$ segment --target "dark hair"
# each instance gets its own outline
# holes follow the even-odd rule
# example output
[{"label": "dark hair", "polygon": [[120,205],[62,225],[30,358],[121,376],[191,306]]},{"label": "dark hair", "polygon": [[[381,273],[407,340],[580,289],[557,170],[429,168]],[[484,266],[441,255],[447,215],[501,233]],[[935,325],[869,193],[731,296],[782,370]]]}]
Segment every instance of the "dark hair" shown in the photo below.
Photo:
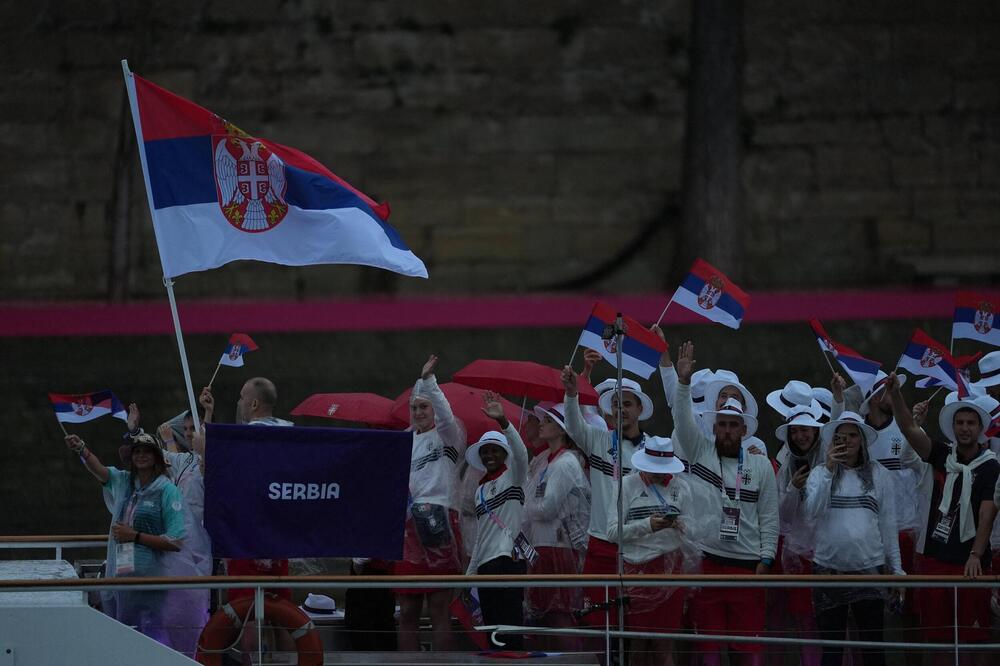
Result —
[{"label": "dark hair", "polygon": [[129,448],[128,467],[130,474],[135,472],[132,462],[132,454],[136,447],[144,446],[154,450],[154,478],[163,475],[167,475],[167,468],[164,456],[162,450],[155,439],[151,436],[144,433],[131,437],[131,444]]},{"label": "dark hair", "polygon": [[970,407],[961,407],[955,411],[952,417],[954,424],[954,418],[959,414],[963,412],[968,412],[974,414],[979,422],[981,427],[983,427],[987,424],[983,424],[981,414],[976,410]]}]

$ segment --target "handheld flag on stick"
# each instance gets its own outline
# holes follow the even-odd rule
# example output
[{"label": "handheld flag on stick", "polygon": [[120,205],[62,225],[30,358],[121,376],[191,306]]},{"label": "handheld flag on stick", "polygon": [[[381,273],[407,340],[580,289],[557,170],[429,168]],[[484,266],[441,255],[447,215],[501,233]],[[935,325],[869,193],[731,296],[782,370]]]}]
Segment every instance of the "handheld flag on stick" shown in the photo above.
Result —
[{"label": "handheld flag on stick", "polygon": [[1000,347],[1000,328],[994,327],[994,316],[1000,303],[1000,299],[991,298],[970,292],[957,292],[953,322],[952,339],[971,339]]},{"label": "handheld flag on stick", "polygon": [[208,385],[212,385],[220,367],[224,365],[232,367],[243,367],[244,363],[244,354],[258,349],[256,343],[251,339],[249,335],[240,333],[233,333],[230,338],[226,349],[223,353]]},{"label": "handheld flag on stick", "polygon": [[250,135],[218,115],[129,72],[126,77],[151,204],[153,224],[165,277],[170,278],[192,272],[211,269],[235,260],[250,259],[285,265],[340,264],[368,265],[415,277],[427,277],[426,267],[388,223],[389,205],[375,202],[308,155],[296,149]]},{"label": "handheld flag on stick", "polygon": [[[623,322],[626,330],[622,345],[623,369],[647,379],[658,367],[661,354],[667,349],[666,343],[658,336],[631,317],[623,316]],[[609,363],[617,364],[615,339],[603,339],[606,327],[614,325],[617,314],[614,309],[598,301],[593,309],[578,340],[578,345],[598,351]]]},{"label": "handheld flag on stick", "polygon": [[877,362],[866,358],[852,348],[834,341],[825,330],[820,321],[812,317],[809,322],[821,350],[834,356],[846,373],[861,389],[866,394],[870,391],[876,380],[881,364]]},{"label": "handheld flag on stick", "polygon": [[[700,258],[695,261],[690,272],[675,292],[667,307],[672,303],[676,303],[712,321],[734,329],[739,329],[751,297],[732,282],[721,272]],[[666,312],[666,307],[660,317],[661,321]]]},{"label": "handheld flag on stick", "polygon": [[961,374],[959,366],[946,347],[932,338],[920,329],[915,329],[907,346],[897,364],[898,367],[908,370],[918,376],[930,378],[937,381],[939,386],[957,391],[960,400],[970,394],[969,381]]},{"label": "handheld flag on stick", "polygon": [[[955,367],[964,378],[967,383],[972,386],[969,370],[969,366],[979,360],[983,356],[982,352],[975,353],[977,354],[954,357]],[[944,382],[934,377],[922,377],[915,382],[916,388],[932,388],[944,386]]]},{"label": "handheld flag on stick", "polygon": [[97,392],[84,394],[63,394],[49,393],[50,400],[54,408],[57,420],[61,423],[80,423],[90,421],[106,415],[110,415],[127,422],[127,412],[122,402],[109,389]]}]

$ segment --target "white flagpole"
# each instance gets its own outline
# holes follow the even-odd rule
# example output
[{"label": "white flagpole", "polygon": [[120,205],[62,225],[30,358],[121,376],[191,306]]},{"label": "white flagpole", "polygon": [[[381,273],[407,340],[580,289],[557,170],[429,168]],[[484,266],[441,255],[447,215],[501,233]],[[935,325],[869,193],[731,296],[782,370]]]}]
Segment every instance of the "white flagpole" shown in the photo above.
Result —
[{"label": "white flagpole", "polygon": [[[128,66],[127,60],[123,59],[121,63],[130,105],[147,196],[147,200],[159,252],[160,245],[155,220],[156,213],[152,197],[149,175],[135,90],[134,80]],[[185,384],[188,395],[191,414],[195,431],[200,430],[200,420],[198,415],[197,406],[187,360],[185,347],[173,290],[173,281],[166,276],[165,267],[163,271],[164,276],[163,281],[166,289],[174,326]],[[161,267],[163,267],[163,259],[161,254]]]},{"label": "white flagpole", "polygon": [[[673,302],[674,298],[673,294],[664,308],[656,322],[656,325],[659,325],[662,321],[668,309]],[[673,293],[676,294],[676,291]]]}]

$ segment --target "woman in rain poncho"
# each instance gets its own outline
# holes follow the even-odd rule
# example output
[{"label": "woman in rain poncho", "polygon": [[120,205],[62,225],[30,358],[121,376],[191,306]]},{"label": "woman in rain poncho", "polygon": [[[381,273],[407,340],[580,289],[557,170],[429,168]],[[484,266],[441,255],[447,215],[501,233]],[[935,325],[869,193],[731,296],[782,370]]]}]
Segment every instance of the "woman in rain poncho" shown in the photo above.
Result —
[{"label": "woman in rain poncho", "polygon": [[[692,541],[700,523],[694,519],[691,490],[682,473],[685,465],[674,455],[672,441],[667,438],[650,438],[643,449],[632,454],[631,465],[638,473],[627,475],[622,482],[624,528],[620,531],[617,510],[610,513],[608,529],[610,541],[617,541],[621,535],[624,574],[667,574],[696,572],[701,559],[701,552]],[[636,631],[677,631],[681,630],[684,599],[683,587],[629,587],[626,592],[630,600],[626,620],[626,629]],[[666,666],[673,663],[672,642],[644,639],[634,641],[631,646],[632,664]]]},{"label": "woman in rain poncho", "polygon": [[[168,465],[168,476],[184,497],[184,516],[185,538],[184,547],[180,552],[164,554],[164,576],[207,576],[212,574],[211,540],[203,524],[204,506],[204,480],[200,457],[192,450],[194,427],[190,412],[186,410],[159,427],[158,435],[164,447],[163,455]],[[191,657],[194,653],[200,633],[209,616],[210,589],[177,589],[167,591],[163,613],[172,646]],[[127,421],[130,433],[139,434],[140,413],[137,404],[131,403]],[[206,395],[203,391],[201,401],[206,410],[206,423],[211,420],[212,412],[210,399],[206,405]],[[113,501],[105,490],[105,499],[110,511]]]},{"label": "woman in rain poncho", "polygon": [[[128,455],[129,471],[104,466],[77,435],[68,435],[65,440],[68,447],[78,455],[86,467],[102,484],[109,495],[112,520],[107,551],[106,576],[165,576],[165,554],[181,550],[184,533],[183,497],[167,475],[166,464],[158,443],[152,436],[141,433],[131,439]],[[125,624],[134,627],[147,636],[172,647],[163,616],[166,593],[162,591],[122,591],[104,595],[105,613]]]},{"label": "woman in rain poncho", "polygon": [[[814,574],[887,574],[904,575],[900,558],[892,482],[888,471],[869,456],[868,446],[876,438],[876,431],[854,412],[844,412],[840,417],[823,426],[821,436],[825,448],[825,464],[817,466],[810,472],[806,486],[805,513],[815,521]],[[883,641],[884,591],[876,588],[814,588],[813,602],[821,638],[840,640],[845,638],[849,611],[854,618],[860,641]],[[832,647],[823,649],[823,664],[840,664],[842,649]],[[883,650],[865,650],[862,654],[863,663],[885,663]]]},{"label": "woman in rain poncho", "polygon": [[[524,533],[540,555],[528,569],[528,573],[542,575],[580,573],[587,546],[590,505],[590,487],[574,445],[564,430],[564,408],[563,404],[541,403],[534,411],[539,420],[539,439],[547,443],[547,449],[539,453],[533,461],[531,476],[525,488]],[[527,614],[536,625],[553,627],[574,627],[572,612],[583,607],[582,588],[562,588],[529,588],[527,592]],[[570,651],[579,648],[578,642],[568,637],[553,637],[550,647],[554,650]]]}]

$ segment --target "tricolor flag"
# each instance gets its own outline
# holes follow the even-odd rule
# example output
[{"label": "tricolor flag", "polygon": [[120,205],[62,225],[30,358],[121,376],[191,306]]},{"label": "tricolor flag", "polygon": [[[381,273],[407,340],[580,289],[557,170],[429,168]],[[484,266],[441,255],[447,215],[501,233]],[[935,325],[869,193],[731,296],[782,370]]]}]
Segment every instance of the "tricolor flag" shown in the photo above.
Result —
[{"label": "tricolor flag", "polygon": [[[625,331],[622,349],[623,369],[647,379],[658,367],[661,354],[667,349],[666,343],[650,330],[631,317],[623,316]],[[577,344],[598,351],[610,363],[617,365],[616,346],[616,339],[604,340],[602,336],[606,327],[614,324],[617,314],[615,310],[605,304],[596,302]]]},{"label": "tricolor flag", "polygon": [[[977,354],[954,357],[955,366],[971,389],[974,394],[976,392],[971,381],[969,366],[976,361],[982,356],[982,352],[975,353]],[[937,388],[945,385],[944,382],[933,377],[922,377],[915,382],[916,388]]]},{"label": "tricolor flag", "polygon": [[816,337],[821,350],[831,353],[851,379],[860,387],[865,394],[871,391],[877,377],[881,364],[877,362],[866,358],[852,348],[834,341],[825,330],[820,321],[815,318],[810,318],[809,323]]},{"label": "tricolor flag", "polygon": [[953,339],[969,339],[981,341],[991,345],[1000,347],[1000,329],[994,326],[994,316],[1000,303],[1000,299],[992,298],[969,292],[957,292],[956,297],[952,335]]},{"label": "tricolor flag", "polygon": [[734,329],[739,328],[750,300],[750,296],[734,284],[722,273],[700,258],[695,261],[690,272],[675,292],[672,301],[710,320]]},{"label": "tricolor flag", "polygon": [[426,267],[388,223],[389,205],[377,203],[326,168],[319,161],[296,149],[250,135],[214,113],[128,72],[126,80],[150,200],[154,229],[166,278],[214,268],[235,260],[250,259],[294,266],[317,264],[361,264],[416,277],[427,277]]},{"label": "tricolor flag", "polygon": [[243,357],[245,353],[257,350],[258,346],[254,342],[249,335],[238,333],[234,333],[230,339],[228,345],[221,358],[218,364],[234,367],[241,367],[245,364]]},{"label": "tricolor flag", "polygon": [[127,412],[121,401],[115,396],[111,390],[105,390],[86,394],[61,394],[49,393],[49,398],[53,405],[58,421],[65,423],[80,423],[90,421],[109,414],[124,421],[127,421]]},{"label": "tricolor flag", "polygon": [[932,338],[920,329],[915,329],[907,346],[896,367],[908,370],[918,376],[931,378],[937,381],[939,385],[957,391],[960,399],[970,395],[969,381],[960,373],[955,360],[946,347]]}]

